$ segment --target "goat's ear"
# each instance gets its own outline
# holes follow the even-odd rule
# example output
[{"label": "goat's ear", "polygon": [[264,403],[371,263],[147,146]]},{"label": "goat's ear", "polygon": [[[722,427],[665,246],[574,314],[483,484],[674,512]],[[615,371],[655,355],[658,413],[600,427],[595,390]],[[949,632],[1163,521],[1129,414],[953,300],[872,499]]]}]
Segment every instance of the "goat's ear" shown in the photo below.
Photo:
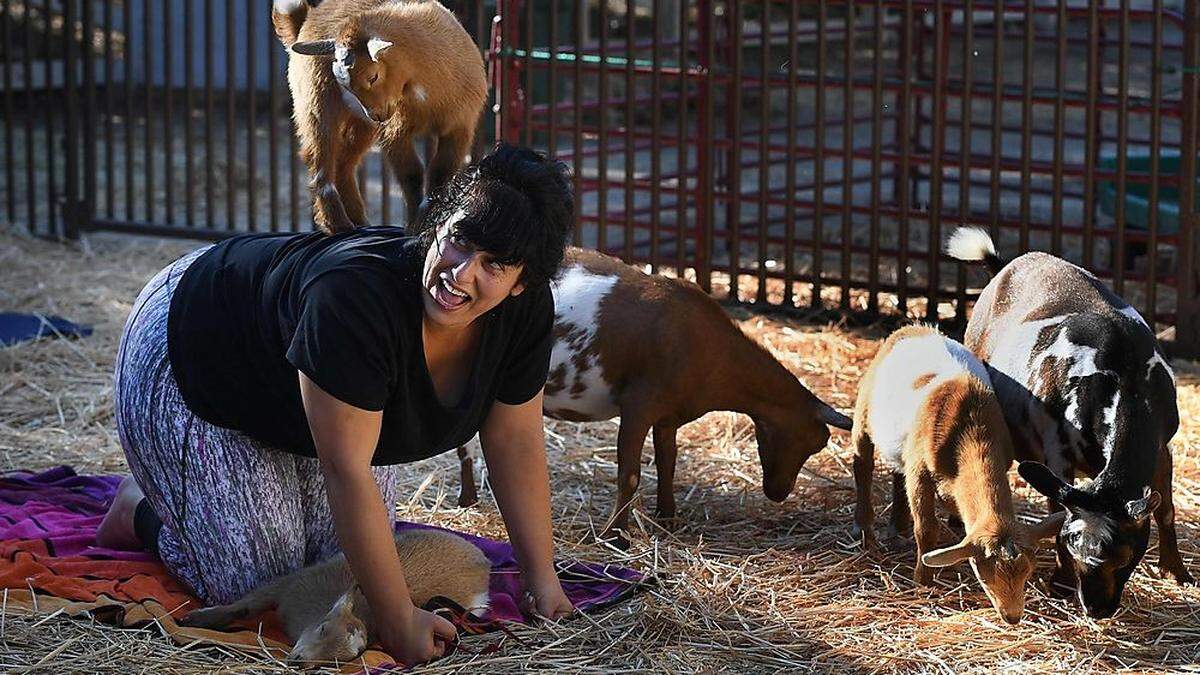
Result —
[{"label": "goat's ear", "polygon": [[331,39],[313,41],[297,42],[291,46],[291,50],[295,53],[310,56],[324,56],[333,55],[335,48],[335,40]]},{"label": "goat's ear", "polygon": [[1052,539],[1058,535],[1067,516],[1067,511],[1059,511],[1046,517],[1039,522],[1029,527],[1027,532],[1029,541],[1036,544],[1039,541]]},{"label": "goat's ear", "polygon": [[971,542],[963,541],[953,546],[928,552],[922,556],[921,561],[925,566],[936,568],[947,567],[969,558],[973,555],[975,548]]},{"label": "goat's ear", "polygon": [[393,46],[394,43],[380,38],[371,37],[367,43],[367,49],[372,61],[378,62],[381,54],[389,48]]},{"label": "goat's ear", "polygon": [[354,609],[355,597],[357,593],[357,586],[348,590],[340,596],[331,609],[331,613],[342,615],[353,615]]},{"label": "goat's ear", "polygon": [[1138,521],[1144,521],[1161,504],[1161,495],[1149,487],[1145,487],[1143,498],[1127,502],[1125,506],[1126,511],[1131,519]]},{"label": "goat's ear", "polygon": [[1020,463],[1018,467],[1018,473],[1025,480],[1037,491],[1047,497],[1064,505],[1068,505],[1070,501],[1070,494],[1074,491],[1073,487],[1054,474],[1049,468],[1038,462],[1026,461]]}]

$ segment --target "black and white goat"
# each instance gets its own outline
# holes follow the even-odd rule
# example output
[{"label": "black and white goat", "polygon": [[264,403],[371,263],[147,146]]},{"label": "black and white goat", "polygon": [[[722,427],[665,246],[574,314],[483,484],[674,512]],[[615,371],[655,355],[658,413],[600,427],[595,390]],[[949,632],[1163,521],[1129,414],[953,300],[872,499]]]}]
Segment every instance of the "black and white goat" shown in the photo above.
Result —
[{"label": "black and white goat", "polygon": [[[1182,584],[1192,582],[1178,550],[1171,492],[1172,460],[1168,444],[1179,426],[1174,377],[1150,328],[1137,311],[1086,271],[1062,259],[1040,252],[1029,252],[1007,263],[998,256],[992,239],[983,229],[958,229],[948,241],[947,252],[959,260],[985,263],[994,275],[979,297],[967,326],[965,345],[987,363],[1020,459],[1019,472],[1033,487],[1069,512],[1058,541],[1056,582],[1074,587],[1089,616],[1110,617],[1118,608],[1123,588],[1147,549],[1151,513],[1159,526],[1159,567]],[[1071,484],[1077,471],[1092,478],[1077,487]]]}]

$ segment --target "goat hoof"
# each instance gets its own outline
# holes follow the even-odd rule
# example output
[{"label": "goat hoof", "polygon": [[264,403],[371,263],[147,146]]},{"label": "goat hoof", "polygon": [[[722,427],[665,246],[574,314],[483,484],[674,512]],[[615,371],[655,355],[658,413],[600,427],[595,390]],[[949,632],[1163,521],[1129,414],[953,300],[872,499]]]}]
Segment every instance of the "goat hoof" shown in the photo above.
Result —
[{"label": "goat hoof", "polygon": [[461,493],[458,499],[458,506],[461,508],[468,508],[477,504],[479,500],[477,495],[473,494],[466,495]]},{"label": "goat hoof", "polygon": [[621,530],[606,530],[597,537],[597,543],[608,544],[621,551],[627,551],[631,543]]},{"label": "goat hoof", "polygon": [[1184,585],[1195,585],[1197,580],[1189,573],[1182,563],[1177,565],[1165,566],[1161,567],[1162,577],[1174,580],[1177,584]]}]

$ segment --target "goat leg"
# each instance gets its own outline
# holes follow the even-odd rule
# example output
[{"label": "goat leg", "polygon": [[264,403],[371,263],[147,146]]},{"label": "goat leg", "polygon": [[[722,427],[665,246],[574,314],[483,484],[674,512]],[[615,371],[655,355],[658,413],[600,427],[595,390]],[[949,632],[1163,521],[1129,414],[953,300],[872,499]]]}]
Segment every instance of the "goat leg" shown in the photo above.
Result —
[{"label": "goat leg", "polygon": [[622,409],[622,414],[617,443],[617,476],[618,486],[616,503],[613,512],[601,535],[601,539],[610,540],[619,548],[628,547],[628,540],[625,535],[628,524],[629,513],[640,483],[640,457],[646,436],[650,430],[650,423],[642,421],[633,416],[626,417],[626,411]]},{"label": "goat leg", "polygon": [[460,446],[457,452],[460,462],[460,492],[457,504],[461,507],[468,507],[478,503],[477,489],[474,477],[474,458],[466,446]]},{"label": "goat leg", "polygon": [[875,515],[872,506],[872,490],[874,463],[874,446],[872,438],[857,424],[852,434],[852,445],[856,448],[853,464],[856,492],[856,506],[853,533],[860,540],[864,550],[874,550],[877,546],[874,531]]},{"label": "goat leg", "polygon": [[406,216],[405,227],[408,234],[416,234],[416,223],[418,212],[423,196],[424,167],[414,147],[412,138],[407,135],[393,138],[386,138],[383,143],[383,149],[386,154],[394,174],[400,186],[405,199],[405,212]]},{"label": "goat leg", "polygon": [[464,163],[471,141],[471,133],[466,130],[457,130],[448,134],[440,136],[436,139],[436,149],[429,164],[428,173],[428,192],[432,193],[447,183],[451,177]]},{"label": "goat leg", "polygon": [[922,560],[923,554],[936,548],[938,539],[939,525],[935,514],[936,493],[933,479],[920,468],[909,472],[907,476],[908,497],[913,519],[913,529],[916,546],[916,563],[914,571],[914,581],[921,585],[931,585],[933,577],[932,569],[925,566]]},{"label": "goat leg", "polygon": [[1154,513],[1159,539],[1159,566],[1163,573],[1181,584],[1194,584],[1195,580],[1186,568],[1178,548],[1172,492],[1173,470],[1173,459],[1169,448],[1165,443],[1160,450],[1155,474],[1153,478],[1153,488],[1160,494],[1160,502]]},{"label": "goat leg", "polygon": [[366,215],[366,211],[357,180],[357,169],[363,157],[374,142],[377,132],[368,124],[356,119],[347,119],[343,133],[343,139],[336,165],[335,182],[342,205],[349,219],[355,227],[366,227],[370,225]]},{"label": "goat leg", "polygon": [[907,496],[905,477],[903,473],[894,473],[892,484],[892,499],[889,530],[892,537],[901,537],[907,535],[912,530],[912,519]]},{"label": "goat leg", "polygon": [[676,426],[656,425],[653,429],[653,436],[657,481],[657,498],[656,507],[658,518],[665,520],[673,520],[676,515],[676,507],[673,489],[674,474],[677,457]]}]

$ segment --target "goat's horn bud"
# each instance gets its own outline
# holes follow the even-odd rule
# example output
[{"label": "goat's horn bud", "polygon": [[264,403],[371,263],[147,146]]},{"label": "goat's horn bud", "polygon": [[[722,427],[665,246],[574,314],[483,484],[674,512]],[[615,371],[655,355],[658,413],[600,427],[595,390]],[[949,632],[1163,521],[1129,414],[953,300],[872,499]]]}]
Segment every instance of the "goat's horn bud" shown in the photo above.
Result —
[{"label": "goat's horn bud", "polygon": [[380,54],[392,46],[394,46],[392,42],[378,38],[370,38],[367,43],[368,53],[373,61],[378,62]]},{"label": "goat's horn bud", "polygon": [[291,47],[292,51],[298,54],[313,56],[324,56],[333,54],[335,47],[335,41],[331,39],[313,41],[299,42],[294,43]]}]

